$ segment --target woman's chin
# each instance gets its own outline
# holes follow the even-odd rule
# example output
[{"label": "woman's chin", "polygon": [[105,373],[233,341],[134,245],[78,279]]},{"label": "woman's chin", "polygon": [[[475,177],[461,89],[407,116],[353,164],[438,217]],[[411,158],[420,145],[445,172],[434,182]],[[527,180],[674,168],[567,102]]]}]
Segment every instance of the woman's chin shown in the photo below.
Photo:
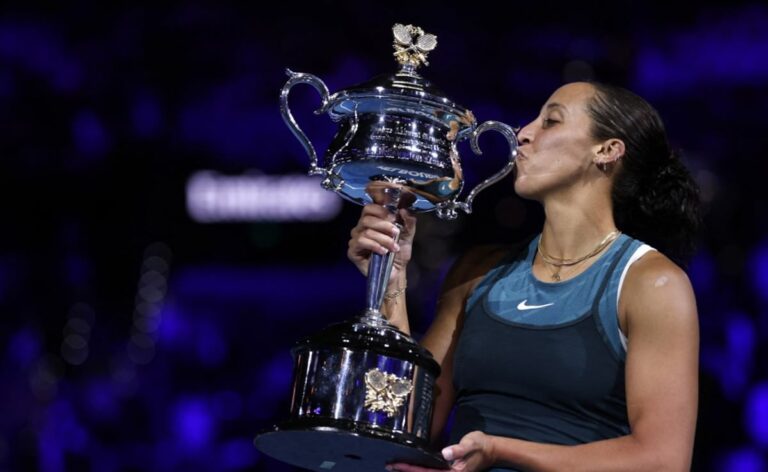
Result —
[{"label": "woman's chin", "polygon": [[515,194],[524,199],[531,200],[539,200],[538,195],[535,189],[528,185],[526,185],[525,178],[521,180],[516,180],[514,186]]}]

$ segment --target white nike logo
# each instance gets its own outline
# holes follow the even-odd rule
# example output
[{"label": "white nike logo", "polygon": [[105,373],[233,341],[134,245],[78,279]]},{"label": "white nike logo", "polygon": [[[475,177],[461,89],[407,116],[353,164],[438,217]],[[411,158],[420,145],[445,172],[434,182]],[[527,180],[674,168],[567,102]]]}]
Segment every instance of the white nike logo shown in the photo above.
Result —
[{"label": "white nike logo", "polygon": [[543,308],[549,306],[554,305],[554,303],[550,303],[542,305],[527,305],[527,299],[518,304],[517,307],[518,310],[529,310]]}]

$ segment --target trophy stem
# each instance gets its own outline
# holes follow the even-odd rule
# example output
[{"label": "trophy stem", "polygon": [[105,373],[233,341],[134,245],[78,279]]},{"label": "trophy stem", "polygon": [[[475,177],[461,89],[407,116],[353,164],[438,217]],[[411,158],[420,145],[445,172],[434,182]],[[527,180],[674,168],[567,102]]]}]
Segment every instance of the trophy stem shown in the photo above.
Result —
[{"label": "trophy stem", "polygon": [[[380,310],[391,274],[395,254],[391,250],[387,254],[383,255],[372,253],[369,263],[367,283],[366,310],[364,315],[368,320],[378,324],[385,320]],[[396,214],[399,206],[402,191],[399,186],[392,186],[383,190],[383,201],[379,202],[392,214]]]}]

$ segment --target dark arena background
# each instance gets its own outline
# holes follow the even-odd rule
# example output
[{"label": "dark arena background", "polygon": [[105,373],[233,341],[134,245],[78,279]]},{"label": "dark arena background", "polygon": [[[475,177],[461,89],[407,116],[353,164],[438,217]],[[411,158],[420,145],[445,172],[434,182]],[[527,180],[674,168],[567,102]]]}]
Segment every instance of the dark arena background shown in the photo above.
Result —
[{"label": "dark arena background", "polygon": [[[701,326],[700,410],[694,459],[695,471],[755,472],[768,470],[768,191],[768,5],[764,2],[572,2],[535,1],[504,4],[463,2],[459,6],[433,1],[393,4],[327,0],[310,3],[136,2],[5,2],[0,8],[0,384],[0,471],[294,471],[256,451],[252,444],[255,434],[287,416],[292,376],[291,346],[300,338],[355,315],[363,307],[365,280],[346,259],[347,240],[361,209],[320,188],[318,177],[307,177],[308,157],[281,119],[277,99],[288,69],[319,75],[333,92],[394,70],[391,29],[394,23],[415,24],[438,36],[438,45],[422,74],[482,120],[500,120],[513,126],[528,123],[559,84],[580,79],[594,79],[628,87],[648,99],[662,114],[675,147],[680,149],[701,187],[706,212],[697,252],[687,269],[697,294]],[[515,197],[509,177],[478,196],[475,214],[444,223],[431,214],[421,215],[409,281],[408,303],[416,338],[429,326],[442,277],[458,254],[475,244],[520,240],[536,231],[543,218],[538,207]],[[321,152],[337,127],[326,115],[314,116],[320,97],[310,86],[297,86],[290,97],[295,116]],[[484,155],[474,156],[466,142],[459,145],[469,186],[501,167],[507,151],[502,137],[490,133],[481,139]]]}]

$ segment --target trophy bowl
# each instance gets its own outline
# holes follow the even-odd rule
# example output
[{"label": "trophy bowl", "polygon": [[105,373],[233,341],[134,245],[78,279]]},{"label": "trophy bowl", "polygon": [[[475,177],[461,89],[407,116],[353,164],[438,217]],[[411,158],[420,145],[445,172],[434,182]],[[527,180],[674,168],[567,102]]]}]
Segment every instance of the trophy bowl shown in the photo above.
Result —
[{"label": "trophy bowl", "polygon": [[[304,147],[310,159],[309,175],[323,175],[322,186],[357,204],[385,203],[380,194],[382,188],[397,186],[402,194],[398,206],[416,212],[437,211],[439,218],[454,219],[458,209],[471,214],[471,204],[477,193],[506,176],[513,168],[517,150],[516,133],[509,125],[490,120],[479,125],[471,111],[449,99],[429,81],[416,72],[417,67],[426,62],[426,54],[436,46],[436,38],[413,26],[394,25],[395,55],[401,65],[400,71],[391,75],[382,75],[361,84],[330,94],[324,82],[312,74],[287,71],[289,78],[281,92],[281,113],[287,125]],[[475,154],[482,154],[478,144],[479,135],[488,130],[494,130],[504,135],[510,144],[509,160],[504,167],[474,188],[462,203],[457,199],[463,188],[464,180],[456,143],[468,138]],[[295,120],[289,108],[288,99],[291,89],[298,84],[310,84],[320,93],[322,103],[316,114],[326,114],[339,125],[331,143],[324,155],[325,168],[320,164],[316,150]]]},{"label": "trophy bowl", "polygon": [[[309,175],[322,175],[322,186],[357,204],[379,203],[393,213],[403,207],[414,212],[435,211],[440,218],[455,219],[459,210],[470,213],[477,193],[507,175],[513,168],[517,150],[516,132],[506,124],[490,121],[478,125],[472,112],[451,100],[415,71],[437,45],[437,38],[412,25],[393,26],[395,56],[402,68],[395,74],[379,76],[367,82],[330,94],[322,80],[311,74],[288,71],[289,78],[281,91],[281,112],[285,122],[303,146],[310,160]],[[383,470],[388,463],[403,462],[439,469],[450,468],[441,455],[429,446],[435,384],[441,368],[426,349],[388,322],[380,311],[395,255],[371,254],[367,283],[366,310],[353,320],[336,324],[297,343],[292,352],[294,360],[293,392],[289,419],[256,436],[254,444],[262,452],[284,462],[317,471],[356,471]],[[511,148],[505,167],[476,186],[463,201],[458,200],[465,184],[456,142],[468,139],[475,154],[481,154],[477,138],[488,129],[504,134]],[[295,121],[288,104],[289,91],[297,84],[309,84],[321,94],[322,104],[315,114],[327,114],[339,126],[321,162],[311,142]]]}]

